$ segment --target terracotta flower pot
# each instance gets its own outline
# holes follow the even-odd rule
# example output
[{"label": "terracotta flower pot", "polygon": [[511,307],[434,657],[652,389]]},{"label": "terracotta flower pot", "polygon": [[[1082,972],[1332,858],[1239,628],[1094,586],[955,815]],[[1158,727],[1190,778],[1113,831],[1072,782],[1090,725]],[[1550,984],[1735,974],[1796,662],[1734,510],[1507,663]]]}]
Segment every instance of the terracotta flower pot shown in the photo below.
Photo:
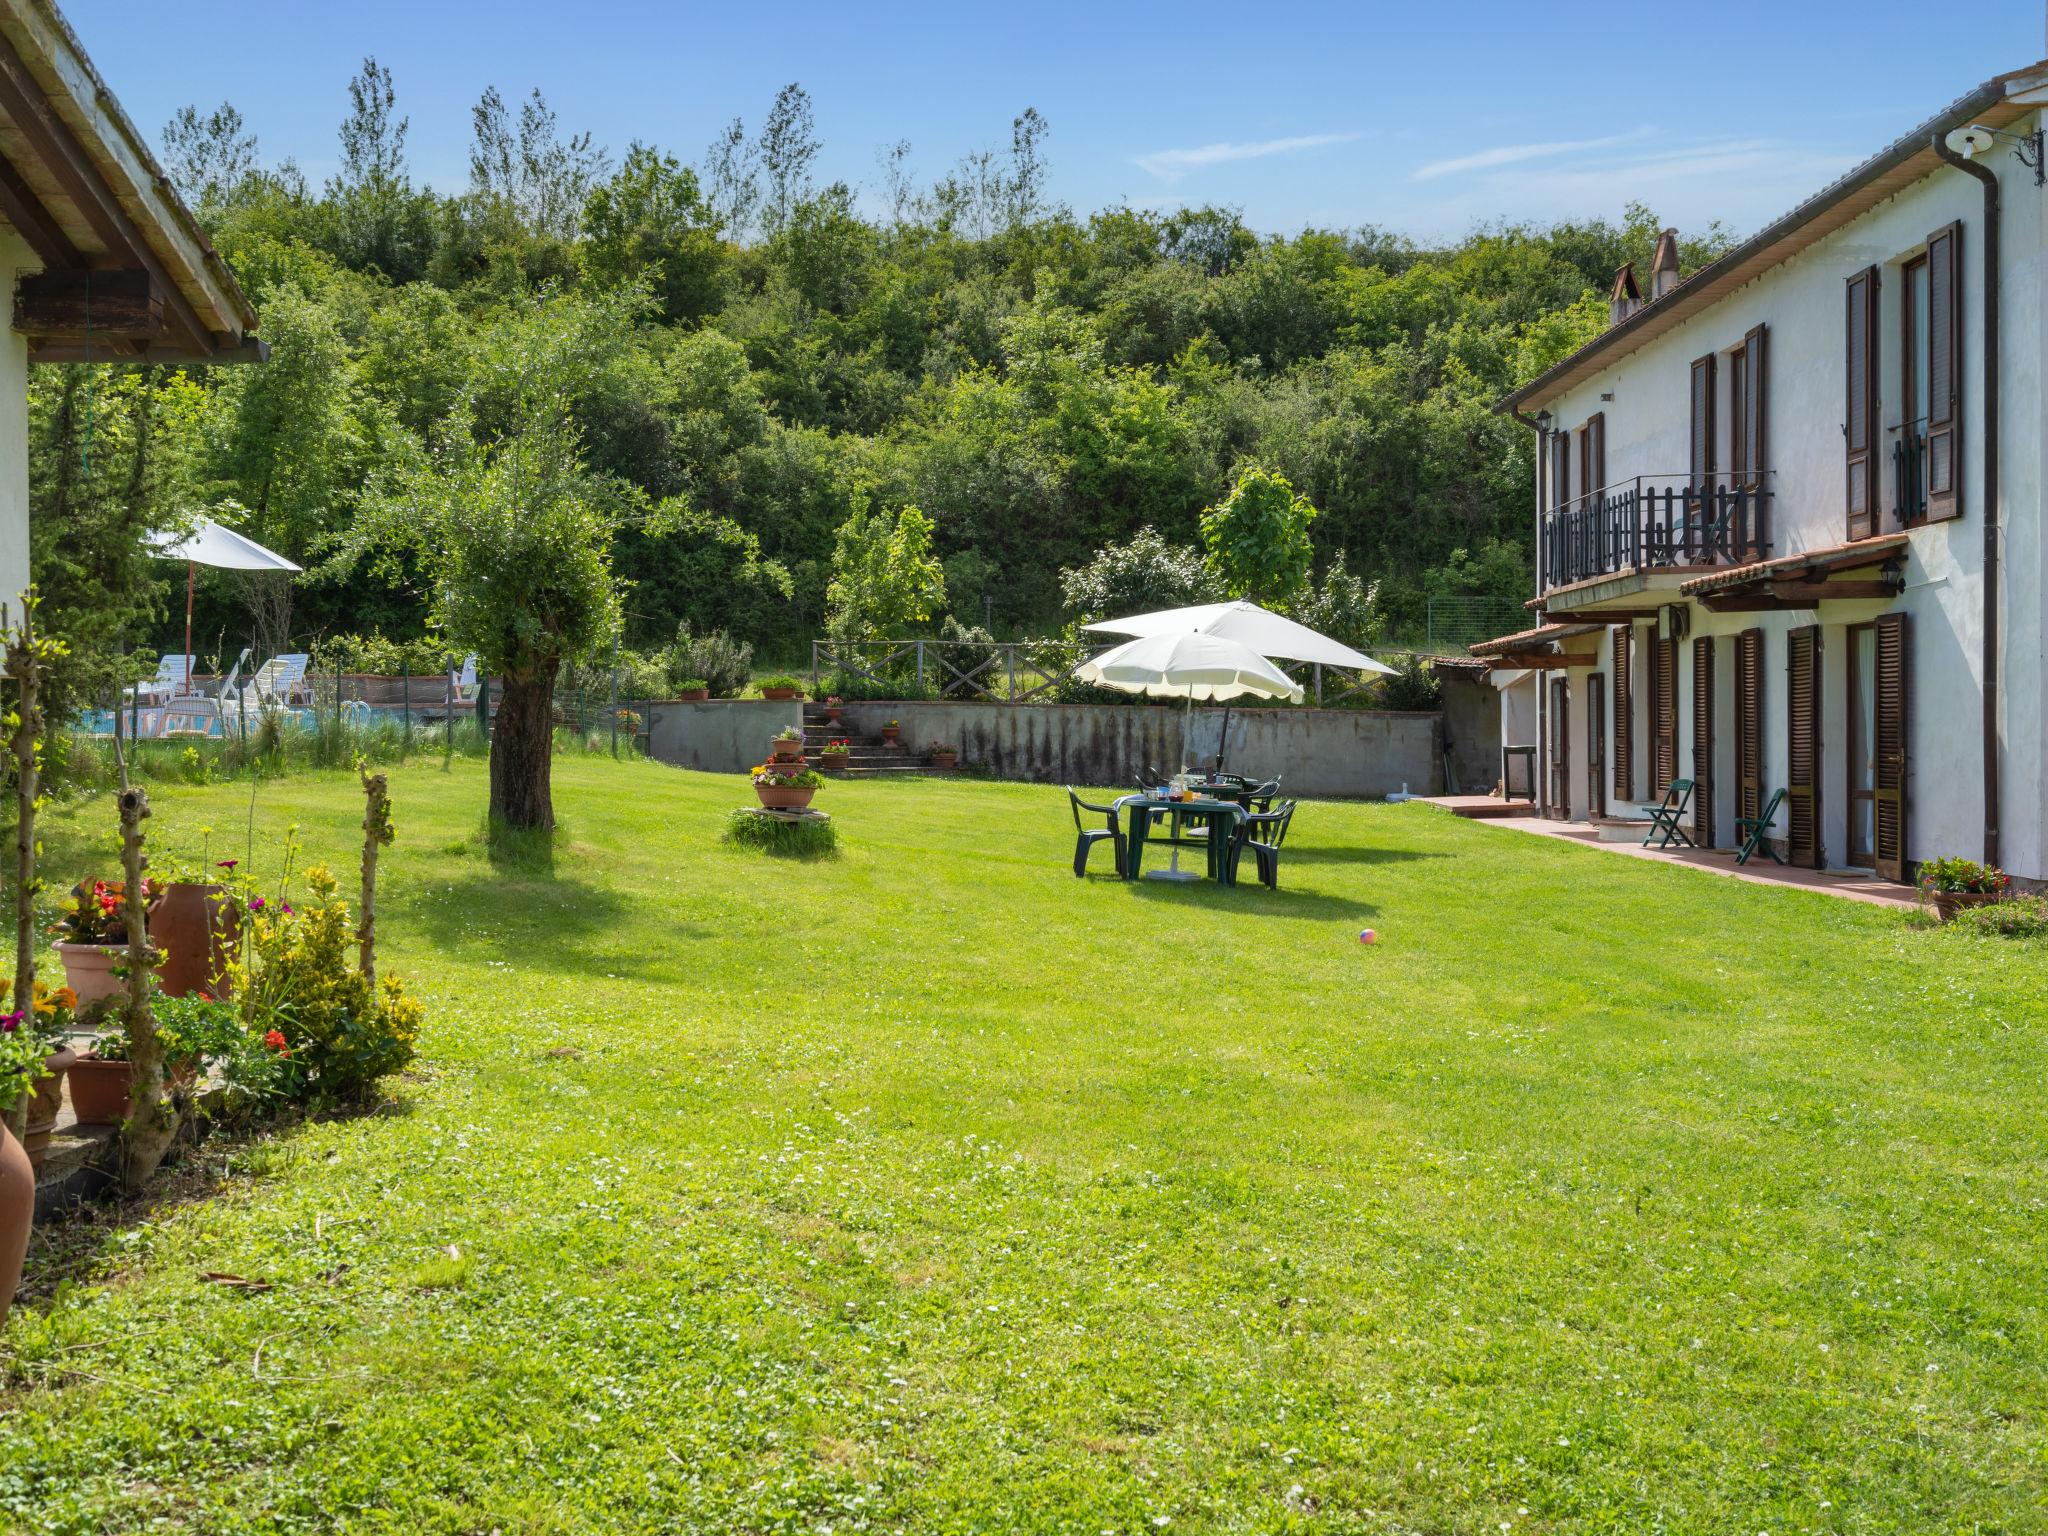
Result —
[{"label": "terracotta flower pot", "polygon": [[1948,892],[1936,891],[1927,893],[1941,922],[1951,921],[1959,911],[1965,908],[1989,905],[2002,899],[2000,892]]},{"label": "terracotta flower pot", "polygon": [[881,731],[882,740],[888,744],[896,744],[900,735],[900,727],[890,726],[884,726]]},{"label": "terracotta flower pot", "polygon": [[781,761],[800,760],[803,755],[804,744],[802,738],[773,738],[770,745],[770,759]]},{"label": "terracotta flower pot", "polygon": [[801,697],[801,690],[794,688],[785,688],[774,687],[762,689],[762,697],[767,700],[776,701],[784,701],[793,700]]},{"label": "terracotta flower pot", "polygon": [[80,1009],[102,999],[119,995],[124,990],[124,981],[116,972],[116,967],[126,967],[127,945],[102,945],[59,942],[55,946],[63,965],[67,983],[76,995]]},{"label": "terracotta flower pot", "polygon": [[708,688],[703,689],[695,689],[681,690],[677,696],[680,701],[695,702],[701,702],[708,701],[710,696]]},{"label": "terracotta flower pot", "polygon": [[241,912],[223,885],[209,883],[173,882],[149,913],[150,937],[165,955],[159,973],[159,986],[166,995],[180,997],[201,991],[223,996],[228,991],[226,967],[240,936]]},{"label": "terracotta flower pot", "polygon": [[33,1218],[36,1176],[27,1153],[4,1126],[0,1123],[0,1326],[4,1324],[19,1282]]},{"label": "terracotta flower pot", "polygon": [[950,752],[944,753],[930,753],[929,762],[931,767],[943,769],[954,769],[957,765],[957,753]]},{"label": "terracotta flower pot", "polygon": [[116,1125],[127,1118],[134,1075],[133,1063],[125,1061],[108,1061],[89,1056],[77,1058],[69,1070],[70,1096],[74,1112],[80,1125]]},{"label": "terracotta flower pot", "polygon": [[828,771],[844,771],[850,763],[850,754],[845,752],[827,752],[820,753],[820,765]]},{"label": "terracotta flower pot", "polygon": [[64,1079],[69,1069],[76,1061],[76,1053],[67,1046],[44,1058],[49,1075],[37,1082],[29,1103],[25,1128],[24,1145],[33,1168],[39,1174],[62,1107]]},{"label": "terracotta flower pot", "polygon": [[796,810],[808,807],[817,791],[812,786],[767,785],[756,781],[754,786],[761,805],[768,809]]},{"label": "terracotta flower pot", "polygon": [[824,709],[828,722],[835,724],[839,722],[843,714],[843,710],[840,706],[829,705]]}]

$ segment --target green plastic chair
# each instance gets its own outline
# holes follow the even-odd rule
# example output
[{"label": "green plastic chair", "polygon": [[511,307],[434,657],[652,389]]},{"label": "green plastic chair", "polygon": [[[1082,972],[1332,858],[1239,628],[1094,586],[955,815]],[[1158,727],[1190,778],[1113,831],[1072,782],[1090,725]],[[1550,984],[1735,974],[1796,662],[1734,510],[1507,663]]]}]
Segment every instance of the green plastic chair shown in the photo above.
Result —
[{"label": "green plastic chair", "polygon": [[1675,841],[1686,847],[1697,847],[1680,822],[1689,806],[1695,783],[1689,778],[1671,780],[1660,804],[1643,814],[1649,823],[1643,844],[1646,848],[1653,845],[1659,848],[1669,847]]},{"label": "green plastic chair", "polygon": [[[1120,877],[1124,876],[1126,862],[1125,839],[1115,806],[1093,804],[1082,800],[1072,788],[1068,787],[1070,806],[1077,832],[1072,870],[1077,878],[1085,877],[1089,857],[1096,843],[1107,840],[1112,846],[1116,873]],[[1099,828],[1086,826],[1082,818],[1083,811],[1105,817],[1106,825]]]},{"label": "green plastic chair", "polygon": [[1761,848],[1773,862],[1784,866],[1787,862],[1769,841],[1767,835],[1785,798],[1785,789],[1775,790],[1759,816],[1753,818],[1741,817],[1737,818],[1737,828],[1741,843],[1736,862],[1742,866]]}]

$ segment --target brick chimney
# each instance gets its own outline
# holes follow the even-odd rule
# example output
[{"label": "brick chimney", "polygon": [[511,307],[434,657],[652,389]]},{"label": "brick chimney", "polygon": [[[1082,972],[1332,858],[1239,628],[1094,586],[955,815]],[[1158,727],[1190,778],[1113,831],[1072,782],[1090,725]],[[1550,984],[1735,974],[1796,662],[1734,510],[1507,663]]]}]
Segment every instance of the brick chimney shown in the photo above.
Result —
[{"label": "brick chimney", "polygon": [[1660,233],[1653,261],[1652,286],[1652,300],[1661,299],[1677,287],[1681,281],[1677,243],[1677,229],[1668,227]]},{"label": "brick chimney", "polygon": [[1610,298],[1610,326],[1619,325],[1642,307],[1642,296],[1631,261],[1618,268]]}]

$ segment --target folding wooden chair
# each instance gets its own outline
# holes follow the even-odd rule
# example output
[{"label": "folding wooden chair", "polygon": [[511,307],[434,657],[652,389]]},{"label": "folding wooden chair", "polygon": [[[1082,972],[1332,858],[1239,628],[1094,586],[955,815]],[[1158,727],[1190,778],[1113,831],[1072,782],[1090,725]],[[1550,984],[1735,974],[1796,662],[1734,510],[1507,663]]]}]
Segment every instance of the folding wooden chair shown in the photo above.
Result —
[{"label": "folding wooden chair", "polygon": [[1694,781],[1688,778],[1671,781],[1660,804],[1639,814],[1649,823],[1643,845],[1661,848],[1669,847],[1675,841],[1686,847],[1697,847],[1681,823],[1688,809],[1694,788]]},{"label": "folding wooden chair", "polygon": [[1741,843],[1736,862],[1740,865],[1746,864],[1754,853],[1760,849],[1768,854],[1772,861],[1781,865],[1787,862],[1769,841],[1768,833],[1785,798],[1785,789],[1776,789],[1758,817],[1737,817],[1737,828]]}]

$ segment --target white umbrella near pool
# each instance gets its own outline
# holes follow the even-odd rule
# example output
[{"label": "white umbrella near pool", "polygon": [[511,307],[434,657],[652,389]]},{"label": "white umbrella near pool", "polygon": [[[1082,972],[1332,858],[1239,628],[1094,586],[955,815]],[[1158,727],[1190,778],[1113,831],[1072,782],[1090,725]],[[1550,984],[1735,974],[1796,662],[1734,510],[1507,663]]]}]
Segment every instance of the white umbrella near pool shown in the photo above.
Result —
[{"label": "white umbrella near pool", "polygon": [[[1188,700],[1188,713],[1184,728],[1183,765],[1187,755],[1193,704],[1197,701],[1228,700],[1247,695],[1300,702],[1304,690],[1264,657],[1238,641],[1214,635],[1184,632],[1155,634],[1131,640],[1075,667],[1074,676],[1085,682],[1146,696]],[[1162,878],[1195,878],[1179,871],[1177,845],[1171,871],[1161,873]]]},{"label": "white umbrella near pool", "polygon": [[[185,642],[185,656],[192,656],[192,609],[197,565],[248,571],[298,573],[302,567],[231,529],[202,516],[188,534],[166,535],[152,542],[152,552],[160,558],[185,560],[188,566]],[[188,675],[184,686],[189,690],[192,686]]]}]

